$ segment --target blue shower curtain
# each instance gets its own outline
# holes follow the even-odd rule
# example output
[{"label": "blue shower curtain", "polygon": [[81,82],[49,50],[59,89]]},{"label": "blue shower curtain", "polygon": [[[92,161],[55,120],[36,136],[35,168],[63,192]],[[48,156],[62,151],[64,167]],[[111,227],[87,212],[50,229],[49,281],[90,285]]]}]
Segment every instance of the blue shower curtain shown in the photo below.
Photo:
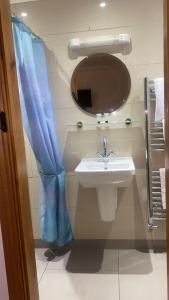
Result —
[{"label": "blue shower curtain", "polygon": [[63,246],[72,240],[72,232],[65,200],[65,174],[62,159],[59,148],[58,143],[52,104],[52,99],[48,77],[47,62],[46,63],[45,48],[43,42],[40,38],[35,37],[29,28],[25,26],[23,22],[17,18],[13,16],[13,30],[15,46],[16,59],[22,115],[23,124],[36,158],[44,189],[44,197],[41,212],[41,225],[42,239],[48,242],[54,242],[59,246]]}]

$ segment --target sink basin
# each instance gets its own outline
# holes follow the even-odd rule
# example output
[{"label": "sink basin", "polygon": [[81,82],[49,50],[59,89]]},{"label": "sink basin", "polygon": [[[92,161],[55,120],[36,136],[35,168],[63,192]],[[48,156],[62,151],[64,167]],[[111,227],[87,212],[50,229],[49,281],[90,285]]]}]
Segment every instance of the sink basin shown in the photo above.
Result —
[{"label": "sink basin", "polygon": [[102,220],[107,222],[111,222],[115,219],[117,207],[117,187],[127,187],[132,178],[135,173],[135,168],[133,160],[131,157],[115,157],[117,156],[105,160],[96,158],[92,158],[82,159],[78,166],[76,167],[75,171],[79,178],[79,180],[83,187],[96,188],[99,208],[100,213]]},{"label": "sink basin", "polygon": [[98,185],[109,184],[119,185],[122,186],[127,184],[135,173],[135,167],[133,161],[131,157],[114,157],[106,161],[101,160],[97,158],[94,158],[82,159],[78,166],[76,167],[75,171],[78,175],[81,183],[84,187],[97,187]]}]

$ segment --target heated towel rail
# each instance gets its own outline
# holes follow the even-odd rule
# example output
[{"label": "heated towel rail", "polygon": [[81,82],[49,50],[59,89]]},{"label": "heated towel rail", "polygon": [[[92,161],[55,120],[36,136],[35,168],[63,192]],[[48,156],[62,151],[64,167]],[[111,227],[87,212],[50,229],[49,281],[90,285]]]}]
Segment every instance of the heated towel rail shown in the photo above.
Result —
[{"label": "heated towel rail", "polygon": [[163,207],[162,200],[161,187],[160,172],[160,168],[164,167],[164,156],[165,146],[163,132],[163,125],[161,120],[157,122],[154,120],[155,112],[155,103],[156,99],[154,81],[147,78],[144,79],[145,97],[145,124],[146,146],[146,150],[147,172],[147,178],[148,186],[147,184],[148,204],[148,226],[149,230],[153,230],[154,228],[158,228],[158,223],[157,221],[166,219],[166,211]]}]

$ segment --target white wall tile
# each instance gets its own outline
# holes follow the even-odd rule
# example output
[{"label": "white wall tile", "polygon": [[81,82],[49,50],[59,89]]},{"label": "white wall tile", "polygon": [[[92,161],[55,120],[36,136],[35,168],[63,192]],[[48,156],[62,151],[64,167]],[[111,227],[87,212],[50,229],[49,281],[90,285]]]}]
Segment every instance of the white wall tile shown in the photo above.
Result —
[{"label": "white wall tile", "polygon": [[31,212],[32,216],[32,220],[33,232],[34,239],[40,239],[40,235],[41,237],[40,232],[40,213],[39,209],[33,209]]},{"label": "white wall tile", "polygon": [[77,206],[78,197],[78,193],[79,181],[77,176],[75,175],[67,175],[66,180],[66,194],[67,204],[69,208],[76,208]]},{"label": "white wall tile", "polygon": [[128,102],[135,102],[144,101],[144,78],[147,77],[150,79],[153,79],[157,77],[163,77],[164,74],[163,65],[162,63],[158,63],[156,64],[148,64],[140,65],[142,64],[132,65],[127,65],[131,78],[131,91],[129,97]]},{"label": "white wall tile", "polygon": [[25,144],[26,161],[27,165],[27,170],[28,178],[31,178],[33,175],[32,168],[31,153],[31,148],[29,144]]},{"label": "white wall tile", "polygon": [[133,27],[128,31],[131,35],[132,43],[132,53],[127,56],[126,57],[126,63],[129,64],[135,65],[140,64],[147,64],[162,63],[164,59],[163,58],[163,25],[164,24],[161,23],[157,24],[153,24],[143,25],[135,27]]},{"label": "white wall tile", "polygon": [[33,178],[29,178],[28,182],[29,184],[29,188],[30,200],[32,209],[39,209],[42,197],[42,194],[43,190],[41,181],[40,177],[31,177]]}]

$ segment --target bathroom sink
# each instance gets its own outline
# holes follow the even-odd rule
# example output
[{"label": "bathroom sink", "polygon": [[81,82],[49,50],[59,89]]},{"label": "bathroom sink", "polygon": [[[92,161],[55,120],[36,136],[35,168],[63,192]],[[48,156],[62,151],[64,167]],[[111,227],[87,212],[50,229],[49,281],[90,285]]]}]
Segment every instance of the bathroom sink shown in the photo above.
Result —
[{"label": "bathroom sink", "polygon": [[135,167],[133,161],[131,157],[112,157],[107,160],[95,158],[92,158],[82,159],[78,166],[76,167],[75,171],[78,175],[81,183],[84,187],[97,187],[98,185],[109,184],[119,185],[123,186],[123,183],[126,187],[126,183],[131,179],[135,172]]},{"label": "bathroom sink", "polygon": [[97,194],[98,203],[100,214],[102,220],[107,222],[111,222],[115,219],[117,207],[117,189],[120,187],[127,187],[129,184],[132,178],[135,173],[135,168],[133,160],[131,157],[121,157],[113,156],[115,157],[103,158],[99,159],[95,158],[82,159],[78,166],[76,167],[75,171],[79,178],[79,180],[83,187],[90,188],[96,188]]}]

